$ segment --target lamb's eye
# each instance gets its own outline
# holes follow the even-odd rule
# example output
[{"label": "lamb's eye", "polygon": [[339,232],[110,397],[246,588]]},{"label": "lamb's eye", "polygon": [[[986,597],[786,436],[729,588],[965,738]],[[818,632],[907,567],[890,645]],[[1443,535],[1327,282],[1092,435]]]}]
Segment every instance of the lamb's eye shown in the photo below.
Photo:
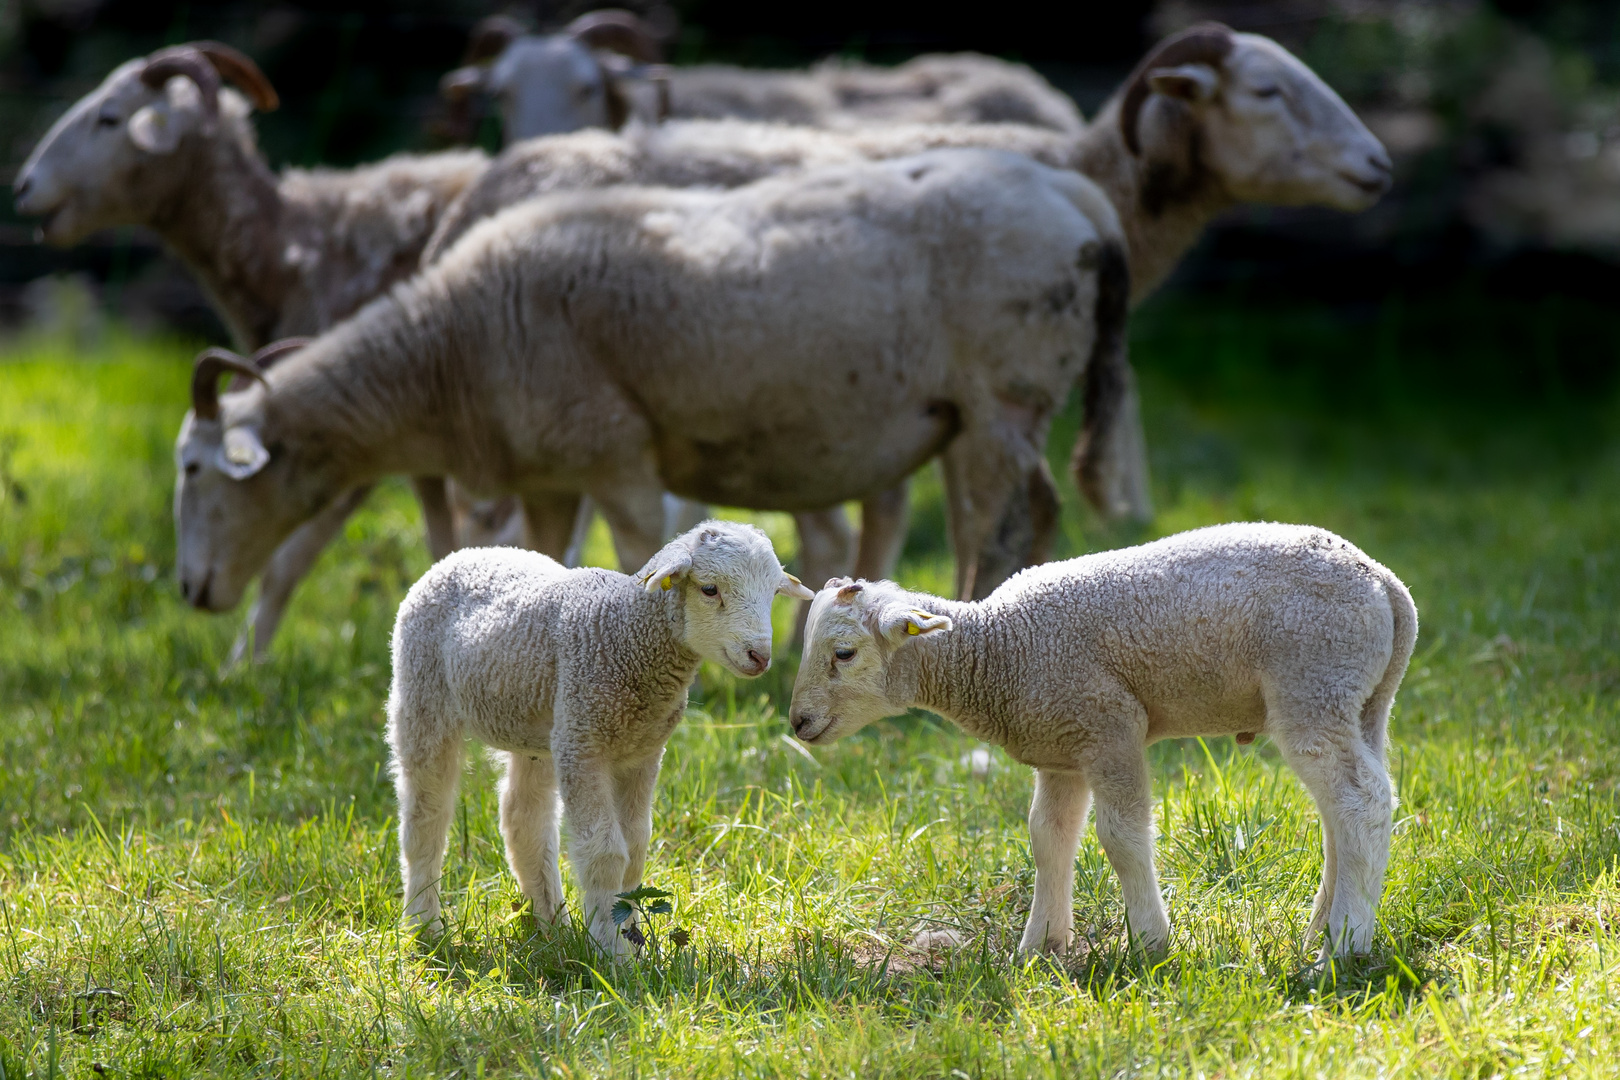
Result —
[{"label": "lamb's eye", "polygon": [[1278,96],[1280,92],[1280,87],[1273,85],[1263,85],[1253,89],[1254,96],[1261,98],[1272,98]]},{"label": "lamb's eye", "polygon": [[117,127],[121,120],[115,115],[102,114],[98,116],[96,123],[98,128],[108,128]]},{"label": "lamb's eye", "polygon": [[700,590],[705,596],[712,597],[717,596],[719,590],[717,586],[711,584],[700,586]]},{"label": "lamb's eye", "polygon": [[840,661],[849,661],[855,656],[856,650],[850,647],[837,647],[834,651],[835,658]]}]

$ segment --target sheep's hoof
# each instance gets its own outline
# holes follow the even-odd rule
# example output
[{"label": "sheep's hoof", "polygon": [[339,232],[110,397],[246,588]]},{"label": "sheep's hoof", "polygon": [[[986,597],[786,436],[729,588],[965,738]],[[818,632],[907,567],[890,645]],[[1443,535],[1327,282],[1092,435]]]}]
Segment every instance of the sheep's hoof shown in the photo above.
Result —
[{"label": "sheep's hoof", "polygon": [[1256,733],[1252,732],[1240,732],[1235,735],[1235,742],[1240,745],[1248,745],[1253,743],[1256,738]]}]

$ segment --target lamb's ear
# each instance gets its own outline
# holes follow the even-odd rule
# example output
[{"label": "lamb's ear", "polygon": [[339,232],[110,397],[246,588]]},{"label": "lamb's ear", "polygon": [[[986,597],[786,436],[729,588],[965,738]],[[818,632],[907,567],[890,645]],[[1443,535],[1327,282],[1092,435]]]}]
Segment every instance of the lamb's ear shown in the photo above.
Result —
[{"label": "lamb's ear", "polygon": [[1173,98],[1189,102],[1207,101],[1215,95],[1218,85],[1218,75],[1209,65],[1198,63],[1190,63],[1179,66],[1153,69],[1148,75],[1147,82],[1154,92]]},{"label": "lamb's ear", "polygon": [[654,555],[638,574],[637,578],[649,593],[673,588],[676,579],[691,570],[692,554],[690,548],[680,537]]},{"label": "lamb's ear", "polygon": [[140,149],[149,153],[164,155],[174,152],[185,135],[198,126],[203,118],[202,92],[187,78],[172,78],[156,101],[137,110],[130,118],[127,125],[128,137]]},{"label": "lamb's ear", "polygon": [[803,600],[814,600],[815,593],[809,589],[795,576],[784,571],[776,592],[779,594]]},{"label": "lamb's ear", "polygon": [[879,630],[892,644],[902,644],[909,639],[952,629],[954,624],[948,616],[937,615],[918,609],[893,606],[885,609],[879,621]]},{"label": "lamb's ear", "polygon": [[221,472],[235,480],[244,480],[256,474],[270,461],[270,455],[254,429],[246,427],[229,427],[224,433],[221,445],[217,452],[215,464]]}]

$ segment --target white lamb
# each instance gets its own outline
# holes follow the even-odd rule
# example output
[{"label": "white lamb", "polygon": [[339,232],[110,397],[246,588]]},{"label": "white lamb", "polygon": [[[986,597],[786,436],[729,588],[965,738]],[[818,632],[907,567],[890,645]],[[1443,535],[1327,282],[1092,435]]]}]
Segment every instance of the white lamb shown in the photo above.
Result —
[{"label": "white lamb", "polygon": [[508,767],[500,788],[500,822],[510,867],[539,919],[554,919],[565,907],[558,862],[558,790],[571,825],[571,854],[583,895],[583,914],[594,939],[615,956],[630,949],[610,915],[616,894],[640,886],[651,826],[651,798],[665,744],[680,719],[700,660],[709,659],[746,678],[761,675],[771,664],[771,601],[777,593],[808,600],[810,591],[783,570],[764,532],[748,525],[711,520],[669,542],[634,577],[596,568],[567,569],[540,553],[510,548],[466,549],[441,560],[413,586],[400,606],[394,637],[388,733],[400,806],[400,843],[407,925],[431,930],[440,927],[439,879],[469,734],[504,754]]},{"label": "white lamb", "polygon": [[813,602],[789,716],[805,743],[830,743],[879,718],[919,706],[936,712],[1037,770],[1029,823],[1036,870],[1035,897],[1020,949],[1067,949],[1072,937],[1074,861],[1089,802],[1095,796],[1097,835],[1120,881],[1130,930],[1151,951],[1166,946],[1170,928],[1153,865],[1151,788],[1144,747],[1161,738],[1266,733],[1313,795],[1322,816],[1325,864],[1306,939],[1329,930],[1322,954],[1369,951],[1388,858],[1394,800],[1385,760],[1386,720],[1415,643],[1418,616],[1409,593],[1395,575],[1346,541],[1320,528],[1276,524],[1232,524],[1197,530],[1144,545],[1024,570],[981,601],[964,604],[906,591],[891,582],[829,581]]}]

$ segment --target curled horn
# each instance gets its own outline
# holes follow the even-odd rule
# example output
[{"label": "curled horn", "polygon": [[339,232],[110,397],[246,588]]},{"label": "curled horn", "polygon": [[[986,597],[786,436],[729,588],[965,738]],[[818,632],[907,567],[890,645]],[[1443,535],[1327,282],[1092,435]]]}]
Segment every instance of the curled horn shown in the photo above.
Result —
[{"label": "curled horn", "polygon": [[279,108],[279,97],[269,80],[252,59],[235,48],[216,41],[205,41],[192,42],[190,46],[206,57],[221,77],[243,91],[258,112],[270,112]]},{"label": "curled horn", "polygon": [[234,353],[221,348],[210,348],[201,353],[196,360],[191,383],[191,392],[194,415],[199,420],[217,420],[219,416],[218,379],[223,373],[230,372],[268,384],[260,370],[248,361]]},{"label": "curled horn", "polygon": [[637,15],[623,9],[601,9],[581,16],[569,24],[564,32],[590,48],[616,52],[642,63],[659,63],[662,59],[662,49],[651,27]]},{"label": "curled horn", "polygon": [[180,76],[190,78],[200,90],[204,112],[211,118],[218,116],[218,93],[221,83],[219,72],[200,52],[188,44],[159,50],[149,57],[139,76],[142,83],[160,92],[171,77]]},{"label": "curled horn", "polygon": [[267,344],[254,353],[248,361],[259,371],[267,371],[276,363],[293,353],[307,346],[313,339],[306,337],[289,337]]},{"label": "curled horn", "polygon": [[1155,47],[1136,67],[1127,82],[1120,110],[1120,124],[1125,143],[1133,155],[1140,155],[1141,149],[1137,128],[1140,112],[1151,92],[1148,80],[1149,73],[1154,69],[1192,63],[1220,64],[1234,47],[1233,30],[1219,22],[1202,22],[1168,38]]},{"label": "curled horn", "polygon": [[479,21],[472,29],[463,63],[468,66],[495,59],[516,39],[524,34],[524,28],[513,18],[503,15],[494,15]]}]

